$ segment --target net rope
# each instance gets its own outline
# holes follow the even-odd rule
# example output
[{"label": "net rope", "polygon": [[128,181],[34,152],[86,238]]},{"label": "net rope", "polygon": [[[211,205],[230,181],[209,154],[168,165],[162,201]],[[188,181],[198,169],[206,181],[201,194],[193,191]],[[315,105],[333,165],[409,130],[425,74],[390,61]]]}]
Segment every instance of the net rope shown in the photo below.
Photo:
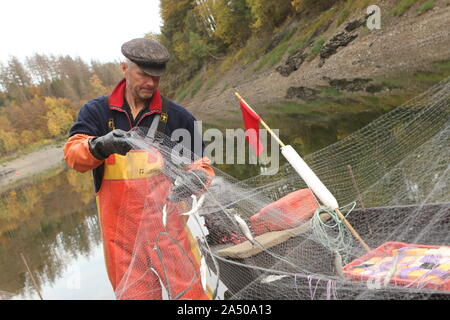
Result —
[{"label": "net rope", "polygon": [[[204,192],[179,203],[164,205],[149,196],[155,185],[144,185],[133,198],[141,201],[153,216],[152,224],[144,217],[137,228],[131,262],[116,291],[117,298],[125,298],[132,287],[135,297],[153,291],[161,291],[166,299],[188,299],[198,282],[206,283],[203,290],[216,299],[449,299],[450,285],[450,210],[449,162],[450,158],[450,77],[410,101],[377,119],[365,127],[334,144],[303,158],[341,204],[346,217],[373,250],[391,242],[409,244],[405,247],[397,247],[380,257],[379,265],[369,259],[359,262],[368,272],[357,276],[357,263],[351,268],[347,265],[367,254],[331,209],[321,206],[317,207],[306,220],[291,221],[287,227],[286,215],[295,216],[302,208],[288,212],[270,211],[260,219],[271,228],[262,233],[254,222],[256,214],[294,192],[309,188],[289,164],[283,165],[276,175],[262,175],[240,181],[213,167],[216,176],[209,184],[197,179],[203,186]],[[159,143],[136,132],[133,146],[138,150],[157,150],[165,160],[161,173],[173,183],[188,176],[187,166],[176,164],[173,152],[176,142],[161,136]],[[180,236],[185,225],[175,223],[180,215],[188,212],[187,223],[194,239],[188,246]],[[150,272],[159,278],[159,285],[144,283]],[[158,216],[160,227],[155,230],[154,216]],[[193,246],[198,248],[198,255],[188,252]],[[182,154],[178,160],[194,157],[189,154]],[[129,203],[123,202],[123,210],[128,210]],[[197,190],[194,182],[186,188]],[[167,184],[166,193],[170,193],[171,184]],[[435,246],[426,249],[416,245]]]}]

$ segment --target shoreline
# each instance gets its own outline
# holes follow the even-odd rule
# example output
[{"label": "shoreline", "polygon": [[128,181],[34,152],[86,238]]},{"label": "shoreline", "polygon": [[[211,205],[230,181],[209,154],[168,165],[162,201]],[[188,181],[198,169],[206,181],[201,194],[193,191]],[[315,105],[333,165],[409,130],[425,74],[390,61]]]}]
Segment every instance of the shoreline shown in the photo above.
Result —
[{"label": "shoreline", "polygon": [[59,165],[64,161],[63,152],[63,146],[59,145],[50,145],[39,150],[18,157],[12,160],[0,164],[0,187],[4,187],[20,180],[28,178],[46,170],[50,169]]}]

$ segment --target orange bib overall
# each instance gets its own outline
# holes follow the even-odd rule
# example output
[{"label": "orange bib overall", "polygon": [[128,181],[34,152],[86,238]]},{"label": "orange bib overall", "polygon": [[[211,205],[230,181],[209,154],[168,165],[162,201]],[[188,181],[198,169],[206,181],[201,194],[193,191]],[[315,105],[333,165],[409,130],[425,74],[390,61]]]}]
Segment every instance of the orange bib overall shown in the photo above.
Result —
[{"label": "orange bib overall", "polygon": [[[118,299],[162,299],[162,286],[170,299],[209,299],[202,286],[199,269],[200,254],[197,242],[192,236],[186,225],[186,218],[179,214],[189,210],[181,203],[171,203],[166,200],[172,185],[171,181],[161,172],[165,160],[155,148],[148,151],[132,150],[125,156],[114,154],[106,159],[104,175],[101,187],[97,195],[97,204],[102,230],[104,245],[105,260],[109,277]],[[163,222],[163,205],[167,205],[166,226]]]}]

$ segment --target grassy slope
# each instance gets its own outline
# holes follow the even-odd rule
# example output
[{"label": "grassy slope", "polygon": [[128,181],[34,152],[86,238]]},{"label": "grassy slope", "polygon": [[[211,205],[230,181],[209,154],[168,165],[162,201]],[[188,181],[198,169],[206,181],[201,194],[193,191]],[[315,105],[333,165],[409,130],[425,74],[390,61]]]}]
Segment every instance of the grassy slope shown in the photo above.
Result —
[{"label": "grassy slope", "polygon": [[[298,50],[303,49],[307,54],[307,61],[312,60],[319,52],[328,39],[319,33],[314,38],[310,39],[314,32],[329,21],[333,21],[327,30],[336,30],[355,15],[351,16],[352,12],[364,12],[370,1],[363,0],[341,2],[330,10],[323,12],[320,16],[311,18],[302,18],[298,21],[289,20],[278,31],[280,32],[290,24],[295,25],[271,51],[265,52],[271,41],[271,37],[250,39],[245,47],[229,54],[224,60],[210,65],[197,74],[194,78],[177,91],[176,99],[181,103],[188,102],[196,96],[201,99],[202,95],[221,93],[231,87],[231,80],[252,78],[272,69],[290,55]],[[317,101],[304,103],[289,101],[281,101],[276,105],[278,112],[304,112],[311,109],[323,112],[335,112],[345,107],[349,111],[364,108],[379,108],[383,110],[388,110],[408,100],[422,90],[450,75],[450,60],[428,65],[423,71],[412,74],[399,74],[394,77],[374,79],[379,83],[396,88],[380,94],[352,93],[341,91],[331,88],[323,88]],[[436,1],[416,0],[393,1],[388,13],[384,12],[383,20],[399,19],[407,12],[418,16],[433,8]],[[227,115],[227,120],[221,119],[217,121],[210,120],[208,124],[223,127],[239,120],[240,116],[237,112]],[[368,32],[365,26],[361,33]]]}]

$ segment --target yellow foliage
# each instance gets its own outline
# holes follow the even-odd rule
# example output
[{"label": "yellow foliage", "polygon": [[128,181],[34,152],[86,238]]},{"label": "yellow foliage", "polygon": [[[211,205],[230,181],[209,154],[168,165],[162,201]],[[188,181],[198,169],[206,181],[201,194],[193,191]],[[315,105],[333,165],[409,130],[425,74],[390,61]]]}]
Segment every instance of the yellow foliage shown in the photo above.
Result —
[{"label": "yellow foliage", "polygon": [[234,62],[234,56],[230,55],[224,60],[223,61],[220,66],[220,72],[223,73],[224,73],[231,69],[232,66]]},{"label": "yellow foliage", "polygon": [[90,84],[92,87],[95,95],[100,96],[106,95],[108,92],[108,90],[103,84],[99,77],[95,74],[91,76],[89,80]]},{"label": "yellow foliage", "polygon": [[256,29],[260,29],[264,24],[265,20],[264,9],[260,0],[249,0],[248,2],[250,6],[254,19],[253,27]]},{"label": "yellow foliage", "polygon": [[10,191],[3,201],[5,201],[6,209],[7,212],[9,217],[13,218],[17,218],[22,216],[23,214],[23,209],[21,203],[17,197],[17,192],[15,191]]},{"label": "yellow foliage", "polygon": [[301,7],[300,7],[302,0],[293,0],[291,3],[291,4],[294,9],[294,10],[298,12],[299,11]]},{"label": "yellow foliage", "polygon": [[8,153],[14,150],[20,146],[20,142],[17,136],[14,132],[8,132],[2,129],[0,129],[0,152],[3,153]]},{"label": "yellow foliage", "polygon": [[20,140],[23,145],[27,145],[39,139],[36,139],[36,136],[34,132],[30,130],[25,130],[20,133]]},{"label": "yellow foliage", "polygon": [[[320,12],[328,9],[334,5],[339,3],[341,1],[325,0],[292,0],[291,3],[292,8],[297,12],[305,11]],[[362,1],[358,0],[360,1],[348,1],[354,3],[359,3]]]},{"label": "yellow foliage", "polygon": [[91,180],[91,176],[86,174],[82,174],[74,170],[67,170],[67,179],[69,183],[74,189],[78,193],[77,198],[78,196],[82,203],[86,204],[90,203],[93,199],[92,185]]},{"label": "yellow foliage", "polygon": [[186,52],[187,48],[188,47],[184,44],[186,43],[176,43],[175,47],[174,45],[174,50],[177,55],[180,59],[181,61],[185,61],[187,60],[187,56],[183,54]]},{"label": "yellow foliage", "polygon": [[144,37],[146,38],[153,39],[159,41],[161,41],[161,35],[157,33],[153,32],[150,32],[146,33]]},{"label": "yellow foliage", "polygon": [[70,101],[62,98],[46,97],[45,99],[45,103],[48,108],[48,111],[45,117],[47,120],[47,127],[50,135],[54,137],[66,134],[73,122],[73,118],[69,111],[70,105]]},{"label": "yellow foliage", "polygon": [[293,8],[291,0],[280,0],[276,1],[262,0],[246,0],[249,6],[254,20],[253,28],[257,30],[272,30],[286,19],[286,16],[290,14]]},{"label": "yellow foliage", "polygon": [[24,211],[29,212],[30,212],[29,216],[35,215],[43,210],[43,206],[39,204],[42,200],[42,195],[43,195],[38,187],[34,186],[28,186],[22,190],[24,198],[26,199],[25,203],[22,204],[26,210]]},{"label": "yellow foliage", "polygon": [[[233,48],[241,47],[245,45],[245,41],[251,36],[251,30],[248,26],[252,23],[251,16],[244,0],[238,0],[231,2],[227,0],[209,0],[209,2],[206,1],[202,4],[209,6],[200,11],[201,7],[197,7],[203,16],[203,20],[207,22],[210,21],[214,21],[214,26],[210,25],[209,30],[213,31],[214,35],[220,39],[226,44]],[[210,15],[213,19],[209,18]]]},{"label": "yellow foliage", "polygon": [[0,128],[3,128],[5,130],[11,130],[12,128],[11,122],[10,121],[6,115],[0,115]]}]

